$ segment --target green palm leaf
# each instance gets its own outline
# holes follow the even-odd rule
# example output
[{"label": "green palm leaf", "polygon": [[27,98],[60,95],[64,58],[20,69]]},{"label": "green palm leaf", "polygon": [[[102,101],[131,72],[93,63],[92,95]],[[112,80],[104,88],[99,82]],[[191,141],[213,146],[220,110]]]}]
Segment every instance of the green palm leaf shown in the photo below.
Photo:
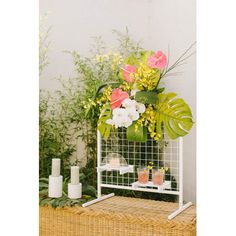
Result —
[{"label": "green palm leaf", "polygon": [[162,133],[162,124],[164,124],[164,128],[167,133],[167,134],[171,139],[175,139],[179,137],[184,136],[191,130],[193,123],[191,110],[187,103],[182,99],[180,98],[176,98],[175,99],[176,95],[175,93],[170,93],[166,94],[160,93],[158,96],[156,108],[156,130],[158,133]]}]

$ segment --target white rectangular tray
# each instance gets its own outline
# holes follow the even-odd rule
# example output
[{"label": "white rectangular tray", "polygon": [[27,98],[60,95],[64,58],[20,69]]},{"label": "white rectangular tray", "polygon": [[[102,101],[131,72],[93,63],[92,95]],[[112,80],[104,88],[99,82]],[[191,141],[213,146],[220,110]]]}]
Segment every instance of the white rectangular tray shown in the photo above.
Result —
[{"label": "white rectangular tray", "polygon": [[97,167],[97,171],[119,171],[121,175],[127,173],[133,173],[134,171],[134,166],[132,165],[117,167],[110,167],[110,165],[108,164],[104,165],[103,165],[99,167]]},{"label": "white rectangular tray", "polygon": [[162,184],[164,185],[157,185],[153,184],[153,182],[152,181],[148,181],[148,183],[144,184],[141,183],[137,181],[133,183],[132,182],[132,187],[137,188],[139,187],[148,188],[146,187],[159,188],[157,189],[161,191],[167,189],[171,189],[171,181],[166,181]]}]

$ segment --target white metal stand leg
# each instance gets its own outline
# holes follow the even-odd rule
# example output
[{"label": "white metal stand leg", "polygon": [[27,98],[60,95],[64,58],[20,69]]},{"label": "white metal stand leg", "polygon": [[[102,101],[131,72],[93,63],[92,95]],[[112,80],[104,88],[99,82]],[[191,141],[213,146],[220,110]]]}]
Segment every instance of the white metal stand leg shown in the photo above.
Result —
[{"label": "white metal stand leg", "polygon": [[188,202],[188,203],[183,205],[183,206],[179,208],[171,214],[168,216],[169,221],[170,220],[177,216],[179,214],[192,205],[192,202]]},{"label": "white metal stand leg", "polygon": [[82,203],[82,207],[86,207],[96,203],[104,200],[114,196],[116,194],[112,193],[110,194],[99,197],[98,198],[91,201],[87,202],[83,204]]},{"label": "white metal stand leg", "polygon": [[188,203],[183,205],[183,138],[179,138],[179,208],[171,214],[168,217],[169,220],[173,219],[175,217],[186,209],[192,205],[192,202],[188,202]]},{"label": "white metal stand leg", "polygon": [[[97,129],[97,167],[100,167],[101,161],[101,144],[102,140],[101,139],[101,135],[99,131]],[[99,171],[97,171],[97,193],[99,199],[101,196],[101,172]]]},{"label": "white metal stand leg", "polygon": [[[101,172],[99,171],[97,171],[97,192],[98,198],[91,201],[87,202],[83,204],[82,203],[82,207],[86,207],[96,203],[104,200],[114,196],[116,194],[112,193],[107,195],[102,196],[101,193]],[[100,167],[101,159],[101,135],[99,131],[97,131],[97,162],[97,166]]]}]

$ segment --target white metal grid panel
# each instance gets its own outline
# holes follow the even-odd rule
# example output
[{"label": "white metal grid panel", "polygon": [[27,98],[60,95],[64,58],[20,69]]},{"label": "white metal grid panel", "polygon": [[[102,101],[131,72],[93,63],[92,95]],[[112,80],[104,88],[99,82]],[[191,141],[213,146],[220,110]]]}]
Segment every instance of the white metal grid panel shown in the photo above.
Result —
[{"label": "white metal grid panel", "polygon": [[[161,167],[168,168],[168,171],[165,175],[165,180],[171,181],[171,189],[164,189],[163,193],[175,194],[179,194],[179,186],[180,176],[179,163],[180,159],[179,154],[179,139],[173,140],[167,138],[167,135],[164,135],[163,141],[157,142],[149,137],[146,143],[138,142],[131,142],[127,140],[126,135],[126,128],[120,128],[111,132],[110,138],[107,141],[103,140],[99,133],[97,134],[99,135],[98,140],[100,140],[98,158],[101,158],[98,161],[98,168],[101,164],[102,158],[106,157],[109,153],[118,153],[122,155],[126,160],[128,165],[134,165],[134,173],[126,173],[121,175],[118,171],[103,171],[98,173],[98,188],[103,187],[109,187],[114,188],[135,190],[151,192],[159,192],[156,187],[149,187],[134,189],[131,185],[138,180],[137,172],[137,168],[141,166],[148,166],[151,161],[154,167]],[[151,182],[151,171],[149,178]]]}]

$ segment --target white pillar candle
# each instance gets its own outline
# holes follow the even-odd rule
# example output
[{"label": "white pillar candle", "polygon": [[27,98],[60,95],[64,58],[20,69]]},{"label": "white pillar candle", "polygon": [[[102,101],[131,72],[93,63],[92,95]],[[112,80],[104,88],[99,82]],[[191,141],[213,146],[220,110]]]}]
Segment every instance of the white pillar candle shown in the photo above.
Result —
[{"label": "white pillar candle", "polygon": [[53,158],[52,161],[52,171],[51,173],[53,177],[57,177],[60,176],[60,170],[61,160],[58,158]]},{"label": "white pillar candle", "polygon": [[71,166],[71,184],[75,185],[79,184],[79,166]]},{"label": "white pillar candle", "polygon": [[68,196],[70,199],[74,199],[81,198],[82,194],[82,186],[81,182],[80,184],[73,184],[69,183],[68,186]]}]

